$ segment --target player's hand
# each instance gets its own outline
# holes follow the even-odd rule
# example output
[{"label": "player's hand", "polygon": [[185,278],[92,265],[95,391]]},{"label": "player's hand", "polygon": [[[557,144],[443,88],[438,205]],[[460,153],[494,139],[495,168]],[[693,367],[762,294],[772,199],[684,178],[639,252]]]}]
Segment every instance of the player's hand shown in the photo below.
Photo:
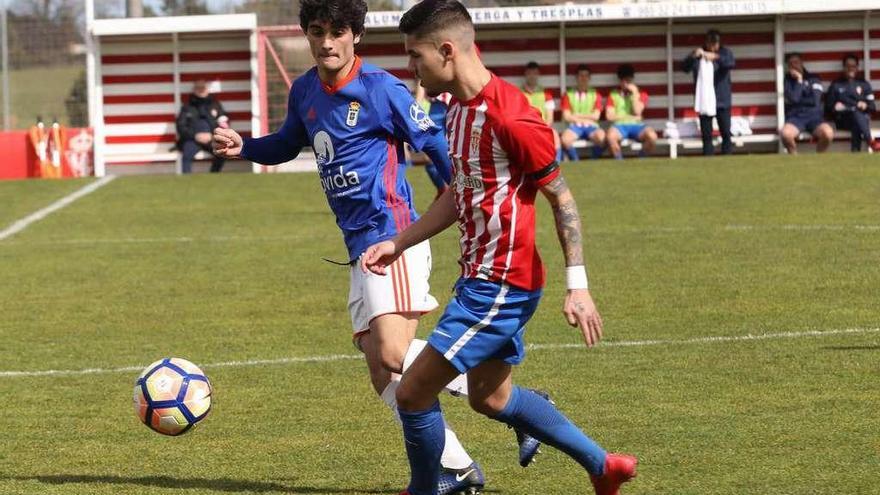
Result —
[{"label": "player's hand", "polygon": [[637,95],[639,94],[639,90],[638,86],[634,83],[631,83],[626,86],[626,88],[631,94],[632,95]]},{"label": "player's hand", "polygon": [[364,273],[371,272],[382,276],[386,275],[386,268],[392,264],[400,255],[394,242],[389,240],[378,243],[370,246],[361,258],[361,268]]},{"label": "player's hand", "polygon": [[701,58],[703,57],[705,52],[704,51],[702,48],[696,48],[693,53],[693,56],[696,58]]},{"label": "player's hand", "polygon": [[803,82],[803,76],[799,71],[793,69],[789,70],[791,77],[792,77],[800,83]]},{"label": "player's hand", "polygon": [[598,343],[602,337],[603,327],[602,318],[598,312],[588,289],[574,289],[568,291],[564,305],[563,312],[569,324],[580,328],[587,346],[591,347]]},{"label": "player's hand", "polygon": [[856,106],[857,106],[858,109],[863,111],[867,109],[867,103],[863,101],[859,101]]},{"label": "player's hand", "polygon": [[236,157],[241,154],[243,143],[241,136],[235,130],[219,127],[214,130],[212,140],[212,149],[214,154],[219,157],[230,158]]},{"label": "player's hand", "polygon": [[841,102],[837,102],[834,107],[835,111],[841,112],[845,110],[846,108],[846,106]]}]

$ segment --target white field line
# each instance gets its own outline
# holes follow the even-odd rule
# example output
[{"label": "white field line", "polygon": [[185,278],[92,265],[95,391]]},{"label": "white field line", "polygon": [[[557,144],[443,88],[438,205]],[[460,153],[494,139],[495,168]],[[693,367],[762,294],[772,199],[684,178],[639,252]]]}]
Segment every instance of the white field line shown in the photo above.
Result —
[{"label": "white field line", "polygon": [[[880,327],[875,328],[857,328],[822,330],[798,331],[730,336],[719,336],[701,337],[689,339],[614,341],[600,343],[598,348],[661,346],[668,345],[678,346],[685,345],[746,342],[779,339],[794,339],[848,335],[880,333]],[[362,354],[332,354],[320,356],[292,357],[271,359],[227,361],[200,365],[206,369],[228,367],[250,367],[254,366],[333,362],[362,359]],[[75,370],[9,371],[0,371],[0,378],[56,376],[71,376],[141,371],[147,365],[138,365],[115,368],[91,368]],[[575,349],[585,349],[584,344],[565,343],[567,344],[537,344],[527,345],[527,350],[533,351]]]},{"label": "white field line", "polygon": [[41,209],[19,220],[0,232],[0,241],[12,236],[24,230],[31,224],[41,220],[52,213],[69,205],[79,199],[91,193],[107,184],[116,178],[116,176],[106,176],[85,186]]},{"label": "white field line", "polygon": [[[746,233],[779,231],[802,232],[829,231],[837,232],[848,231],[860,233],[880,233],[880,225],[812,225],[808,224],[760,225],[731,224],[722,226],[701,228],[684,226],[680,227],[659,227],[637,228],[623,227],[619,229],[587,229],[587,235],[641,234],[652,235],[685,233],[707,231],[722,231]],[[185,243],[208,242],[274,242],[306,239],[306,235],[283,235],[267,236],[227,235],[229,236],[179,237],[134,237],[66,239],[8,242],[3,244],[8,246],[21,245],[35,246],[40,245],[86,245],[109,244]]]}]

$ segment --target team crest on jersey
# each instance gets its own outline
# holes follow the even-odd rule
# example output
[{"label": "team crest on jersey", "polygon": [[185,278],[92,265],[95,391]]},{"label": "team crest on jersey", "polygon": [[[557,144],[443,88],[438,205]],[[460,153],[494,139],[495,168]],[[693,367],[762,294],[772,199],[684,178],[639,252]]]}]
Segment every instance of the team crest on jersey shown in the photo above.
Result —
[{"label": "team crest on jersey", "polygon": [[361,107],[360,103],[356,101],[352,101],[349,105],[349,108],[346,121],[346,125],[350,127],[355,127],[357,123],[358,119],[359,112]]},{"label": "team crest on jersey", "polygon": [[317,164],[319,168],[331,163],[335,157],[335,151],[330,136],[327,132],[322,130],[316,133],[313,139],[313,147],[316,157]]},{"label": "team crest on jersey", "polygon": [[481,138],[481,134],[482,132],[481,128],[473,128],[472,130],[470,142],[470,151],[472,155],[476,154],[478,152]]},{"label": "team crest on jersey", "polygon": [[415,101],[410,108],[410,116],[412,120],[416,123],[420,130],[427,131],[431,127],[435,125],[434,123],[427,113]]},{"label": "team crest on jersey", "polygon": [[860,86],[857,86],[856,89],[857,94],[860,95],[862,94],[863,90],[864,89]]}]

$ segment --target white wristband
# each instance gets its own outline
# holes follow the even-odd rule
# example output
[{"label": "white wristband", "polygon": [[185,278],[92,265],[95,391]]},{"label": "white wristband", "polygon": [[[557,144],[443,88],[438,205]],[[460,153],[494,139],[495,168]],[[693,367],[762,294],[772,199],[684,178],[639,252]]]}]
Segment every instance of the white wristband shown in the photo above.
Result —
[{"label": "white wristband", "polygon": [[567,288],[568,290],[581,289],[588,289],[588,282],[586,270],[582,264],[577,266],[572,266],[566,267],[566,276]]}]

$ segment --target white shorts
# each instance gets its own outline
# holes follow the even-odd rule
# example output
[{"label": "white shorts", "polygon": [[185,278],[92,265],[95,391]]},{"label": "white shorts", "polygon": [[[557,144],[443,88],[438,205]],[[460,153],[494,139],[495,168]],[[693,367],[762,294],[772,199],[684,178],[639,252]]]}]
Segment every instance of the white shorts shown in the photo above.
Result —
[{"label": "white shorts", "polygon": [[368,330],[370,322],[375,318],[384,314],[415,313],[426,313],[438,308],[438,302],[429,292],[429,280],[431,269],[431,253],[429,241],[425,241],[412,247],[388,267],[386,275],[382,276],[362,271],[359,261],[351,267],[350,278],[350,291],[348,305],[355,337]]}]

